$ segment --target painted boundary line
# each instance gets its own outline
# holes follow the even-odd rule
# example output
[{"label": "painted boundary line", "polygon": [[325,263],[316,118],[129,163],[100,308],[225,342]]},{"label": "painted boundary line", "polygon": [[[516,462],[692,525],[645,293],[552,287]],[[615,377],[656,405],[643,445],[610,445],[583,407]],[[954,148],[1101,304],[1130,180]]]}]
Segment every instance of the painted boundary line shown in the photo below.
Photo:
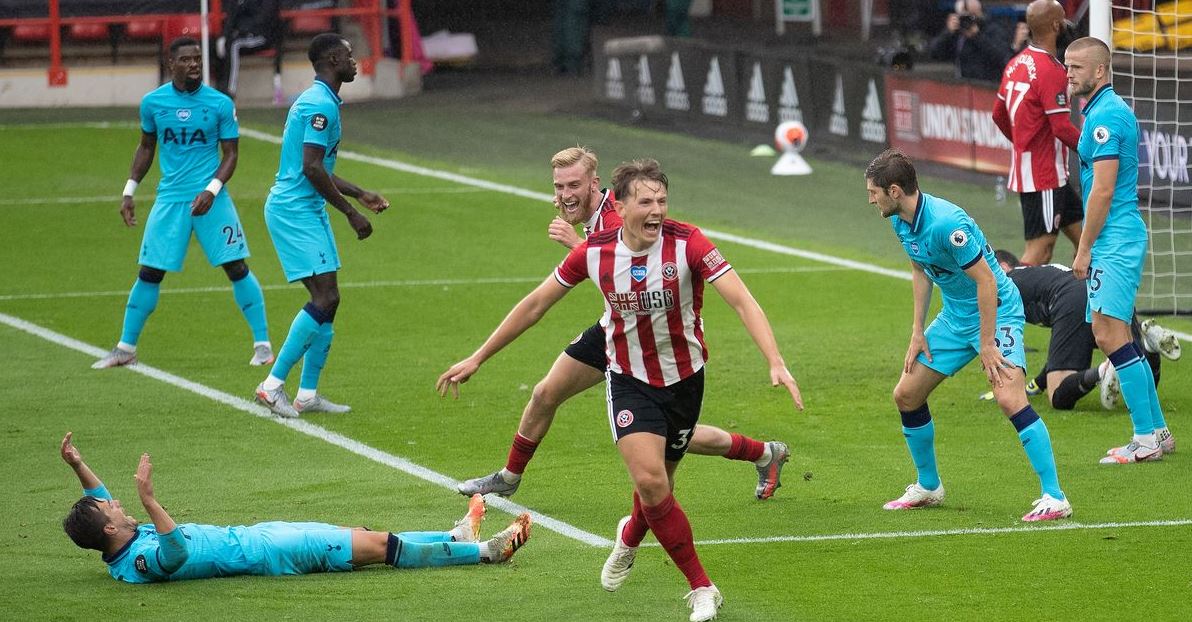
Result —
[{"label": "painted boundary line", "polygon": [[[695,544],[701,546],[731,544],[753,544],[799,542],[812,542],[846,540],[868,540],[914,538],[968,535],[989,535],[1015,533],[1030,533],[1052,531],[1097,530],[1127,528],[1183,526],[1192,525],[1192,519],[1174,519],[1170,520],[1117,522],[1085,524],[1072,522],[1030,527],[980,528],[937,530],[831,534],[799,536],[783,536],[752,538],[742,538],[696,541]],[[659,543],[644,543],[643,546],[658,547]]]},{"label": "painted boundary line", "polygon": [[[537,284],[547,277],[499,277],[467,279],[382,280],[378,281],[340,282],[338,287],[353,289],[389,287],[458,286],[495,285],[512,284]],[[22,294],[0,295],[0,301],[45,300],[80,298],[128,296],[128,289],[32,294]],[[846,269],[835,267],[790,267],[790,268],[739,269],[740,274],[779,274],[834,271]],[[160,294],[201,294],[233,291],[230,285],[186,288],[162,288]],[[297,283],[262,285],[262,289],[268,291],[292,289],[297,290],[302,287]]]},{"label": "painted boundary line", "polygon": [[[125,367],[130,371],[190,392],[249,414],[269,420],[306,435],[326,442],[373,461],[390,467],[454,492],[459,482],[447,476],[301,419],[285,419],[277,417],[263,407],[249,401],[153,367],[140,363]],[[487,504],[514,515],[529,511],[536,524],[567,537],[592,546],[609,548],[613,545],[610,540],[582,530],[563,521],[547,516],[505,499],[490,498]],[[75,351],[97,358],[104,356],[107,351],[13,316],[0,313],[0,323]]]},{"label": "painted boundary line", "polygon": [[[6,207],[100,203],[118,203],[122,200],[122,196],[112,195],[95,196],[53,197],[8,199],[0,199],[0,206]],[[461,188],[434,188],[430,187],[424,188],[411,187],[407,188],[377,188],[375,192],[386,195],[423,195],[446,194],[461,194],[487,192],[485,189],[469,187]],[[265,200],[269,194],[247,193],[235,192],[235,200]],[[156,194],[147,194],[138,198],[143,202],[151,202],[156,199]]]}]

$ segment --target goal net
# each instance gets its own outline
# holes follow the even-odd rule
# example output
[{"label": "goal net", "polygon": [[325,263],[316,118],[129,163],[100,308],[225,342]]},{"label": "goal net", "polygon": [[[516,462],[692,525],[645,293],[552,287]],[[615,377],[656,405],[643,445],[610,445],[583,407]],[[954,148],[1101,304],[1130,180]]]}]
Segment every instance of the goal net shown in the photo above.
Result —
[{"label": "goal net", "polygon": [[[1139,193],[1140,209],[1149,229],[1149,255],[1137,301],[1137,308],[1141,314],[1192,314],[1192,184],[1189,167],[1189,145],[1192,141],[1192,0],[1091,0],[1090,5],[1100,4],[1103,16],[1106,8],[1111,8],[1109,36],[1113,54],[1113,81],[1116,91],[1132,104],[1139,121]],[[1097,37],[1098,31],[1094,23],[1089,30]],[[1089,16],[1094,19],[1098,14],[1094,6]]]}]

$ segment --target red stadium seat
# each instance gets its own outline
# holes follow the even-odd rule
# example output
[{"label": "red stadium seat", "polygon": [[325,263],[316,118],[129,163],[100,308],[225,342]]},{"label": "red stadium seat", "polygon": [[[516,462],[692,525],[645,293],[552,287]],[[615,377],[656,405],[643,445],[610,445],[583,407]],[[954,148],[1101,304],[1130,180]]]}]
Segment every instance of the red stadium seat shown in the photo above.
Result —
[{"label": "red stadium seat", "polygon": [[289,32],[292,34],[317,34],[332,31],[332,18],[327,16],[297,15],[289,19]]},{"label": "red stadium seat", "polygon": [[159,39],[162,35],[162,25],[160,21],[154,20],[139,20],[128,22],[126,26],[125,36],[130,39]]},{"label": "red stadium seat", "polygon": [[13,27],[11,38],[14,41],[28,43],[36,43],[47,42],[50,38],[50,26],[47,24],[21,24]]},{"label": "red stadium seat", "polygon": [[69,28],[69,36],[72,40],[81,41],[107,41],[109,37],[109,28],[108,24],[90,23],[74,24]]}]

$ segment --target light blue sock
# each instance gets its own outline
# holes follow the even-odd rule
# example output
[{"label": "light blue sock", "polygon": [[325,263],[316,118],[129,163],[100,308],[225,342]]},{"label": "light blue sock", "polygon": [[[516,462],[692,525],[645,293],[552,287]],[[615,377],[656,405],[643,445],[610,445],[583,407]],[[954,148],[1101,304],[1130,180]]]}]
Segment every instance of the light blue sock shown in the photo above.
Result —
[{"label": "light blue sock", "polygon": [[442,539],[426,537],[434,532],[416,532],[396,534],[401,544],[393,566],[397,568],[418,568],[476,564],[480,562],[479,544],[472,542],[466,543],[452,542],[449,534],[440,531]]},{"label": "light blue sock", "polygon": [[1142,368],[1146,376],[1149,389],[1150,413],[1154,429],[1159,429],[1167,427],[1164,415],[1159,400],[1153,371],[1150,366],[1143,353],[1139,353],[1143,358],[1141,362],[1138,366]]},{"label": "light blue sock", "polygon": [[934,447],[934,422],[930,419],[929,407],[925,404],[918,409],[913,411],[901,412],[903,424],[902,429],[910,454],[915,465],[920,486],[928,490],[937,490],[941,484],[938,472]]},{"label": "light blue sock", "polygon": [[138,277],[131,288],[125,312],[121,340],[123,342],[135,346],[148,318],[156,308],[159,299],[160,283],[150,283]]},{"label": "light blue sock", "polygon": [[294,318],[283,346],[277,354],[275,363],[271,371],[272,376],[282,380],[286,378],[292,368],[305,354],[319,330],[320,324],[311,314],[307,308],[302,308]]},{"label": "light blue sock", "polygon": [[232,286],[234,297],[252,332],[254,342],[269,341],[265,303],[260,283],[250,270],[243,278],[232,282]]},{"label": "light blue sock", "polygon": [[299,388],[314,391],[317,387],[319,379],[328,357],[334,334],[334,330],[332,322],[327,322],[320,325],[304,356]]},{"label": "light blue sock", "polygon": [[1139,356],[1132,342],[1128,343],[1109,355],[1110,361],[1114,366],[1119,379],[1120,391],[1130,413],[1135,435],[1144,435],[1153,433],[1155,428],[1152,417],[1150,396],[1154,389],[1153,376],[1149,375],[1145,360]]},{"label": "light blue sock", "polygon": [[1009,419],[1015,427],[1032,468],[1039,478],[1042,491],[1059,501],[1065,498],[1059,484],[1053,451],[1048,430],[1045,424],[1030,405]]}]

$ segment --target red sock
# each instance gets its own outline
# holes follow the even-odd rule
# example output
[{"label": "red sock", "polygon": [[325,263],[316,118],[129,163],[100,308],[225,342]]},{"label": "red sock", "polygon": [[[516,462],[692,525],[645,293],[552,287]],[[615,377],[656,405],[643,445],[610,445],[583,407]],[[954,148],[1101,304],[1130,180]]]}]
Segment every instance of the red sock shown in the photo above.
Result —
[{"label": "red sock", "polygon": [[639,546],[642,540],[648,531],[649,527],[648,522],[641,503],[639,496],[635,490],[633,497],[633,511],[630,518],[622,532],[621,537],[624,544],[631,547]]},{"label": "red sock", "polygon": [[713,585],[700,562],[694,546],[690,524],[684,512],[672,494],[658,505],[642,507],[650,528],[675,564],[687,579],[692,590]]},{"label": "red sock", "polygon": [[752,462],[758,460],[763,455],[765,448],[765,443],[753,439],[736,433],[731,433],[731,445],[729,451],[723,457],[732,460],[739,460]]},{"label": "red sock", "polygon": [[539,442],[531,440],[518,433],[514,437],[507,459],[506,469],[512,473],[520,475],[524,472],[527,464],[532,458]]}]

